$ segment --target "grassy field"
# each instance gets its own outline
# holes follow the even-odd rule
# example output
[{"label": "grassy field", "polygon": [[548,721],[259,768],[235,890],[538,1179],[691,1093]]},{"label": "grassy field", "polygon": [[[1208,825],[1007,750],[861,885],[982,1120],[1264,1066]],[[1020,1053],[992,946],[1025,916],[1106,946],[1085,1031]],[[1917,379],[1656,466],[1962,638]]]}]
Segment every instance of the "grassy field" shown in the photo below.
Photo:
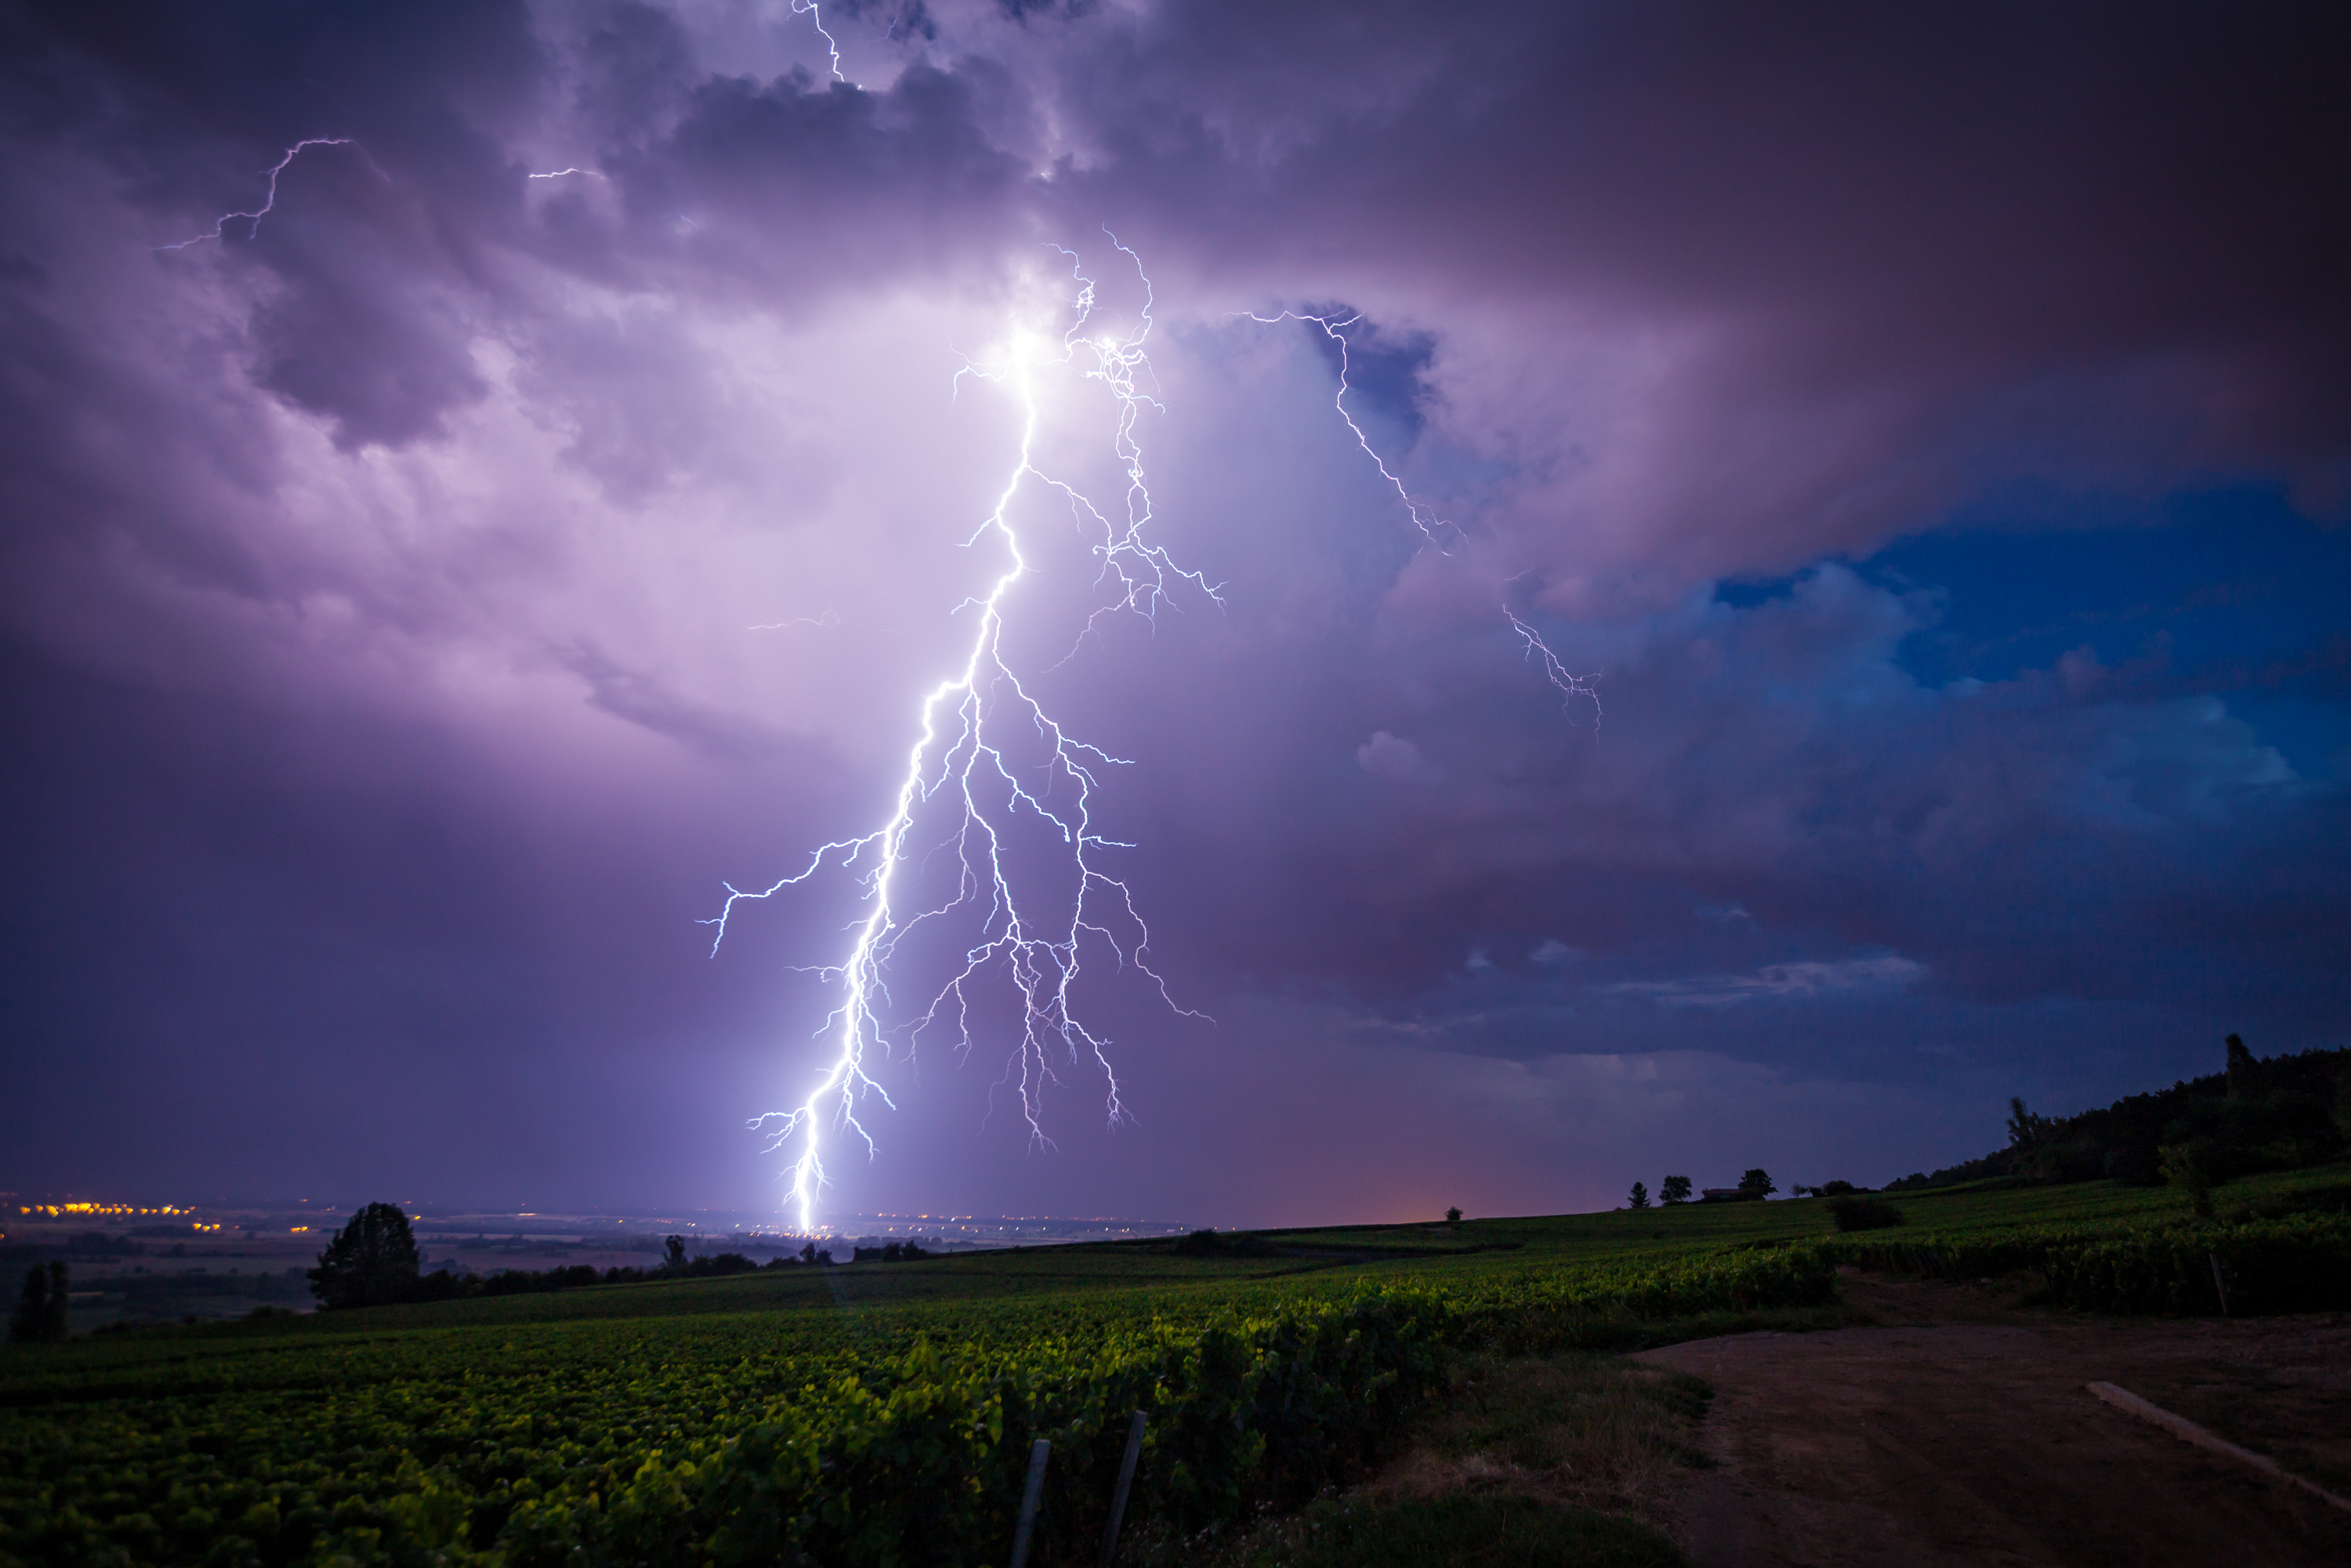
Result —
[{"label": "grassy field", "polygon": [[[131,1332],[7,1350],[0,1358],[0,1562],[651,1562],[629,1509],[681,1534],[676,1562],[728,1561],[726,1514],[755,1449],[778,1536],[740,1561],[891,1561],[872,1518],[900,1475],[968,1492],[942,1541],[996,1531],[1029,1430],[1057,1432],[1096,1469],[1123,1404],[1152,1403],[1154,1506],[1202,1517],[1298,1500],[1360,1466],[1389,1434],[1355,1406],[1404,1413],[1429,1396],[1438,1341],[1519,1354],[1652,1342],[1746,1326],[1835,1321],[1816,1241],[1834,1234],[1824,1203],[1805,1200],[1444,1224],[1277,1230],[1201,1247],[1132,1242],[954,1256]],[[2179,1195],[2101,1184],[1946,1190],[1894,1197],[1909,1239],[2160,1227],[2188,1218]],[[2275,1205],[2351,1182],[2349,1166],[2231,1183],[2219,1206]],[[864,1522],[774,1497],[829,1496],[865,1464]],[[1274,1453],[1258,1428],[1287,1433]]]}]

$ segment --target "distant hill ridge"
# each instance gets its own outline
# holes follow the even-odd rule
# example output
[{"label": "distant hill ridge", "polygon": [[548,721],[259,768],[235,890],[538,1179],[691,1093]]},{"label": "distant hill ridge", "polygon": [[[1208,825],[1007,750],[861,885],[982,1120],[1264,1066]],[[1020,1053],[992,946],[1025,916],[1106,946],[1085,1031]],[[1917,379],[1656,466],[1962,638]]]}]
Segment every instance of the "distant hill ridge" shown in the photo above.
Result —
[{"label": "distant hill ridge", "polygon": [[2012,1099],[2009,1146],[1940,1171],[1916,1173],[1888,1184],[1887,1190],[1914,1190],[1998,1177],[2040,1185],[2111,1178],[2134,1186],[2160,1186],[2166,1152],[2184,1149],[2216,1182],[2248,1174],[2326,1164],[2351,1156],[2351,1050],[2315,1051],[2257,1060],[2237,1035],[2228,1036],[2225,1071],[2063,1118],[2043,1117]]}]

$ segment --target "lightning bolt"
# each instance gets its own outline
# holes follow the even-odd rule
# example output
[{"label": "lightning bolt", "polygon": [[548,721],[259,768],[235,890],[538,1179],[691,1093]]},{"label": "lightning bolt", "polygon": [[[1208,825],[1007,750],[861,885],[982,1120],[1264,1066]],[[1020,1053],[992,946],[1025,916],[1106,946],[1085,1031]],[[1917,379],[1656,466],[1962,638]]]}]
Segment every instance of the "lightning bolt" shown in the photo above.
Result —
[{"label": "lightning bolt", "polygon": [[846,83],[847,79],[841,69],[841,56],[837,42],[822,23],[820,13],[820,0],[790,0],[789,9],[792,15],[807,15],[819,36],[824,39],[830,54],[831,73],[835,81]]},{"label": "lightning bolt", "polygon": [[[155,247],[158,251],[180,251],[197,244],[223,240],[226,224],[238,219],[249,220],[248,239],[256,238],[260,220],[275,209],[279,177],[305,149],[320,146],[358,146],[354,139],[343,137],[302,139],[286,150],[278,162],[261,172],[266,180],[266,199],[258,209],[249,212],[230,212],[217,218],[211,231],[177,243]],[[369,167],[381,178],[390,179],[369,159]],[[360,156],[367,158],[363,148]]]},{"label": "lightning bolt", "polygon": [[[841,961],[807,969],[837,988],[837,1003],[816,1032],[832,1042],[830,1061],[798,1107],[753,1119],[771,1134],[770,1151],[796,1150],[787,1172],[803,1232],[813,1228],[815,1202],[826,1180],[820,1136],[828,1124],[875,1151],[857,1110],[867,1093],[895,1108],[867,1066],[869,1052],[889,1047],[887,967],[901,942],[924,923],[962,909],[978,912],[979,930],[955,970],[904,1030],[910,1047],[934,1026],[952,1028],[959,1055],[972,1049],[972,991],[991,970],[1004,973],[1022,1021],[1000,1083],[1015,1086],[1033,1146],[1049,1146],[1038,1103],[1062,1055],[1074,1066],[1089,1056],[1106,1082],[1105,1113],[1113,1124],[1126,1116],[1106,1040],[1080,1019],[1072,999],[1085,945],[1093,940],[1146,977],[1175,1013],[1201,1017],[1177,1006],[1147,957],[1150,936],[1127,883],[1100,868],[1102,852],[1134,847],[1095,831],[1092,801],[1103,768],[1125,762],[1071,735],[1041,706],[1007,661],[1003,643],[1007,595],[1030,570],[1009,514],[1025,490],[1061,496],[1089,538],[1107,601],[1090,615],[1081,640],[1106,615],[1130,612],[1149,619],[1187,588],[1220,603],[1217,589],[1144,537],[1153,514],[1136,425],[1143,406],[1160,406],[1139,388],[1152,322],[1150,285],[1134,251],[1111,240],[1135,266],[1146,299],[1134,327],[1123,335],[1092,329],[1096,286],[1075,252],[1052,246],[1071,262],[1074,319],[1056,344],[957,371],[1005,389],[1023,413],[1018,455],[990,510],[964,543],[994,541],[1007,560],[988,590],[956,607],[976,613],[973,639],[960,668],[924,696],[890,816],[869,834],[820,845],[800,870],[761,890],[726,889],[712,946],[716,955],[736,904],[805,883],[829,865],[855,874],[867,907]],[[1126,479],[1123,501],[1107,512],[1071,484],[1038,467],[1040,375],[1071,368],[1109,391],[1116,411],[1111,448]],[[930,908],[907,908],[906,877],[918,816],[935,804],[950,826],[933,851],[952,847],[956,868],[954,895]],[[1075,892],[1040,894],[1008,852],[1025,821],[1065,846]]]},{"label": "lightning bolt", "polygon": [[[1350,345],[1345,329],[1362,320],[1361,312],[1336,319],[1327,316],[1286,310],[1273,317],[1240,311],[1255,323],[1270,326],[1291,320],[1313,326],[1339,349],[1339,371],[1333,407],[1383,479],[1392,487],[1427,544],[1446,555],[1450,555],[1449,542],[1460,538],[1463,531],[1418,501],[1376,450],[1346,405],[1351,370]],[[1525,656],[1531,662],[1539,656],[1547,680],[1560,692],[1563,710],[1570,711],[1579,696],[1593,704],[1595,731],[1603,710],[1594,685],[1598,674],[1578,675],[1569,670],[1534,627],[1515,612],[1506,600],[1501,606],[1504,617],[1520,640]]]}]

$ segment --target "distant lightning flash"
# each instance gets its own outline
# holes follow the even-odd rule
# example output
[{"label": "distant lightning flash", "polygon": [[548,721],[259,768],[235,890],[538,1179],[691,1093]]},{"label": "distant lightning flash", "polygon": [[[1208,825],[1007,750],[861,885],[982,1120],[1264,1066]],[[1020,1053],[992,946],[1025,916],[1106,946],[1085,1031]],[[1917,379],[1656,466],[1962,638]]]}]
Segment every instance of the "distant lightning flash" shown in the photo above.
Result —
[{"label": "distant lightning flash", "polygon": [[1398,476],[1392,472],[1347,408],[1345,399],[1351,388],[1350,344],[1343,329],[1363,319],[1360,313],[1337,320],[1317,315],[1286,311],[1276,317],[1262,317],[1248,312],[1249,319],[1270,326],[1290,319],[1313,325],[1337,346],[1340,358],[1338,382],[1333,400],[1334,408],[1382,477],[1394,488],[1411,519],[1429,543],[1444,554],[1450,554],[1446,538],[1458,534],[1458,529],[1416,502]]},{"label": "distant lightning flash", "polygon": [[[1142,277],[1146,303],[1126,336],[1090,329],[1096,287],[1071,251],[1074,320],[1055,343],[958,371],[1007,388],[1023,412],[1017,461],[967,547],[993,538],[1009,559],[987,592],[957,606],[978,616],[962,668],[925,695],[891,815],[871,833],[819,846],[800,871],[752,893],[728,885],[713,941],[715,955],[737,901],[768,898],[831,865],[856,870],[868,908],[842,960],[810,971],[837,986],[839,1000],[817,1033],[834,1041],[831,1062],[799,1106],[754,1120],[772,1132],[771,1150],[797,1145],[789,1176],[803,1231],[813,1227],[815,1201],[826,1179],[819,1134],[828,1122],[875,1148],[856,1112],[865,1093],[893,1103],[865,1067],[868,1051],[888,1048],[886,969],[900,942],[921,923],[965,908],[980,912],[979,936],[905,1032],[910,1043],[935,1024],[955,1029],[959,1053],[971,1050],[971,989],[987,970],[1001,967],[1021,1009],[1020,1035],[1007,1064],[1034,1144],[1046,1145],[1038,1097],[1056,1078],[1053,1056],[1090,1054],[1108,1083],[1105,1111],[1113,1124],[1125,1116],[1104,1039],[1079,1019],[1071,1002],[1085,939],[1100,939],[1120,963],[1146,976],[1170,1008],[1186,1017],[1146,957],[1150,936],[1126,883],[1099,868],[1100,852],[1132,847],[1097,833],[1091,816],[1099,768],[1123,761],[1066,733],[1008,665],[1003,644],[1007,595],[1030,570],[1009,516],[1016,498],[1033,484],[1065,498],[1077,523],[1100,538],[1092,547],[1109,601],[1087,622],[1121,609],[1149,617],[1186,587],[1219,602],[1217,589],[1144,537],[1152,508],[1134,424],[1149,397],[1136,387],[1152,322],[1148,282],[1134,252],[1112,240]],[[1117,409],[1112,447],[1127,482],[1119,520],[1036,463],[1041,417],[1036,377],[1069,366],[1108,390]],[[918,811],[936,800],[955,824],[938,847],[953,846],[958,869],[954,896],[934,908],[906,911],[901,884]],[[1010,841],[1025,813],[1068,847],[1076,889],[1048,904],[1009,862]],[[1031,747],[1042,759],[1026,766],[1009,750]]]},{"label": "distant lightning flash", "polygon": [[[302,139],[286,150],[278,162],[261,172],[266,179],[266,198],[258,209],[249,212],[232,212],[220,215],[211,231],[177,243],[155,247],[160,251],[179,251],[201,243],[222,241],[227,223],[241,219],[249,221],[248,239],[256,238],[260,220],[275,209],[279,177],[305,149],[319,146],[357,146],[356,139],[342,137]],[[369,160],[369,166],[381,177],[389,178]]]},{"label": "distant lightning flash", "polygon": [[[1379,474],[1395,490],[1415,526],[1440,554],[1451,554],[1447,541],[1459,537],[1462,530],[1420,503],[1372,444],[1346,405],[1351,370],[1350,343],[1344,330],[1363,319],[1360,312],[1342,319],[1287,310],[1270,318],[1244,311],[1249,319],[1267,326],[1292,320],[1313,325],[1339,348],[1339,374],[1333,406]],[[1520,639],[1530,661],[1540,655],[1546,679],[1561,692],[1563,708],[1570,708],[1579,696],[1593,705],[1595,730],[1603,709],[1593,684],[1598,674],[1580,675],[1570,672],[1536,630],[1504,602],[1503,614]]]}]

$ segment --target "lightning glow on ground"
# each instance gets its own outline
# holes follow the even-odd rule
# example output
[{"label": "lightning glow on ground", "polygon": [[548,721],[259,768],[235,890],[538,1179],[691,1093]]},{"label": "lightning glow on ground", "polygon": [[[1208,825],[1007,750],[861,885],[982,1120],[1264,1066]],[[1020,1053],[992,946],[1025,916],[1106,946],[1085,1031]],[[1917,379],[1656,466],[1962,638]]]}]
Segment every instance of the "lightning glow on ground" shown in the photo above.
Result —
[{"label": "lightning glow on ground", "polygon": [[[799,872],[749,893],[728,885],[712,948],[715,955],[737,902],[768,898],[832,865],[857,874],[867,908],[841,960],[809,970],[837,986],[838,1002],[817,1034],[831,1041],[829,1062],[798,1107],[754,1119],[795,1155],[787,1170],[802,1229],[811,1229],[825,1176],[823,1134],[831,1130],[875,1147],[857,1112],[864,1095],[891,1099],[867,1070],[868,1056],[902,1035],[910,1049],[933,1025],[952,1029],[959,1054],[972,1049],[974,988],[1000,972],[1021,1019],[1003,1082],[1016,1089],[1033,1145],[1047,1145],[1039,1098],[1061,1065],[1093,1061],[1106,1082],[1105,1113],[1113,1124],[1125,1116],[1105,1039],[1079,1019],[1072,998],[1087,945],[1145,977],[1170,1008],[1184,1015],[1146,958],[1150,936],[1126,883],[1100,868],[1102,852],[1130,846],[1099,834],[1092,814],[1100,769],[1122,760],[1069,735],[1043,708],[1007,662],[1003,638],[1008,594],[1030,571],[1010,514],[1018,497],[1040,488],[1062,497],[1090,539],[1104,599],[1087,619],[1088,631],[1116,612],[1151,617],[1180,591],[1217,601],[1217,589],[1144,536],[1153,514],[1135,423],[1151,398],[1136,386],[1152,323],[1148,277],[1136,325],[1123,335],[1092,328],[1097,295],[1076,254],[1064,249],[1077,290],[1063,333],[1018,335],[1003,354],[956,372],[1000,386],[1023,411],[1018,455],[991,509],[966,543],[1000,547],[1007,563],[987,591],[957,607],[977,618],[964,664],[922,698],[914,737],[888,820],[868,834],[820,845]],[[1107,513],[1073,485],[1037,467],[1042,377],[1072,371],[1107,390],[1115,411],[1111,448],[1126,481],[1123,501]],[[979,928],[950,976],[902,1026],[884,1019],[891,998],[884,973],[902,942],[918,926],[959,910],[977,915]],[[956,870],[952,894],[928,908],[906,908],[922,861],[951,848]],[[1019,847],[1042,839],[1067,851],[1050,873]],[[917,844],[918,818],[940,828]]]},{"label": "lightning glow on ground", "polygon": [[[1333,407],[1383,478],[1394,488],[1408,515],[1429,545],[1443,554],[1452,554],[1451,545],[1462,537],[1461,530],[1417,500],[1373,444],[1346,405],[1351,370],[1350,345],[1345,329],[1362,320],[1361,312],[1340,319],[1287,310],[1270,317],[1246,312],[1248,319],[1266,326],[1294,320],[1313,326],[1337,346],[1340,366]],[[1579,696],[1593,703],[1595,730],[1603,709],[1593,683],[1598,675],[1571,673],[1534,627],[1504,602],[1503,616],[1520,638],[1529,661],[1540,656],[1546,678],[1562,695],[1562,709],[1571,709]]]}]

